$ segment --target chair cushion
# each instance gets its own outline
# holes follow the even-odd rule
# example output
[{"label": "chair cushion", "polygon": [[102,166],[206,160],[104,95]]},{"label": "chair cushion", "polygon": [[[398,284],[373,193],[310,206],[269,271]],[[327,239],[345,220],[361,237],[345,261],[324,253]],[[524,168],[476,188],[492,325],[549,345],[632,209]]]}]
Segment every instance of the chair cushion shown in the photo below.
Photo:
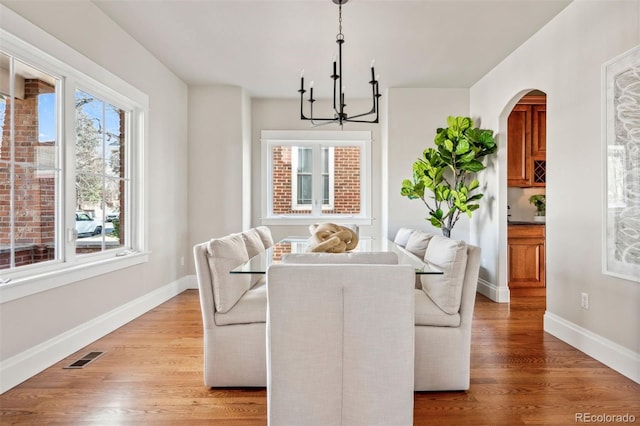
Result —
[{"label": "chair cushion", "polygon": [[214,303],[217,311],[223,313],[228,312],[251,286],[252,282],[252,276],[248,274],[230,274],[229,271],[247,261],[248,257],[244,241],[241,234],[235,234],[217,239],[213,239],[208,243],[207,252],[209,265],[213,282]]},{"label": "chair cushion", "polygon": [[264,247],[268,248],[274,245],[274,241],[270,230],[267,226],[258,226],[256,229],[260,236]]},{"label": "chair cushion", "polygon": [[409,238],[414,231],[414,229],[406,228],[402,227],[397,231],[396,235],[393,242],[403,247],[406,247]]},{"label": "chair cushion", "polygon": [[464,241],[459,241],[437,235],[433,235],[427,247],[424,259],[428,262],[445,273],[442,275],[421,275],[422,289],[429,298],[441,309],[448,314],[456,314],[459,310],[461,301],[462,291],[467,259],[467,248]]},{"label": "chair cushion", "polygon": [[430,241],[434,234],[432,234],[417,230],[413,232],[410,236],[408,240],[405,248],[417,256],[421,259],[425,258],[425,254]]},{"label": "chair cushion", "polygon": [[415,290],[415,325],[418,326],[454,327],[459,327],[461,320],[460,314],[457,312],[454,314],[447,314],[434,303],[422,290]]},{"label": "chair cushion", "polygon": [[254,227],[252,229],[242,232],[242,235],[246,248],[249,259],[266,250],[259,233]]},{"label": "chair cushion", "polygon": [[267,300],[266,281],[262,280],[259,284],[247,291],[233,307],[233,308],[225,313],[216,312],[214,316],[215,322],[218,326],[237,324],[262,323],[266,323]]}]

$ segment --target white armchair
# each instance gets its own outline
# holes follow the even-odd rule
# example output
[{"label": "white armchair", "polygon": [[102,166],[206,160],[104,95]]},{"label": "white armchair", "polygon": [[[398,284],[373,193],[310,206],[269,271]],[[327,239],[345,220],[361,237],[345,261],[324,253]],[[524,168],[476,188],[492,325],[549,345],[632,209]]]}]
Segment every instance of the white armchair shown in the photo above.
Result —
[{"label": "white armchair", "polygon": [[267,273],[267,289],[269,305],[267,316],[267,388],[268,420],[270,425],[412,425],[413,418],[414,340],[414,270],[409,265],[377,265],[349,264],[337,265],[282,264],[271,266]]},{"label": "white armchair", "polygon": [[480,263],[480,248],[472,245],[442,237],[434,236],[429,243],[424,259],[445,271],[445,275],[421,275],[422,288],[415,290],[416,315],[415,330],[415,391],[439,391],[468,390],[470,385],[470,353],[472,322]]},{"label": "white armchair", "polygon": [[230,274],[230,270],[248,260],[247,244],[255,250],[264,249],[260,238],[252,230],[245,233],[234,234],[195,245],[193,249],[199,290],[204,332],[204,382],[207,387],[266,387],[266,364],[265,335],[267,302],[264,275]]}]

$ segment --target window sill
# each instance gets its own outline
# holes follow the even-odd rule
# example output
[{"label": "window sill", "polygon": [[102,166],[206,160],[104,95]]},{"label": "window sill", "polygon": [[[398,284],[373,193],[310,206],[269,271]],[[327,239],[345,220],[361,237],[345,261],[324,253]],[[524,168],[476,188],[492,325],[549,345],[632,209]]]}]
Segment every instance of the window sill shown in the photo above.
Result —
[{"label": "window sill", "polygon": [[275,216],[264,218],[261,221],[262,225],[301,225],[328,222],[339,224],[341,224],[372,225],[373,218],[354,216],[313,216],[285,215],[280,216]]},{"label": "window sill", "polygon": [[92,262],[71,266],[63,267],[58,270],[20,278],[14,279],[4,284],[0,285],[0,304],[70,284],[133,266],[143,263],[148,262],[149,252],[137,252],[121,256],[116,256]]}]

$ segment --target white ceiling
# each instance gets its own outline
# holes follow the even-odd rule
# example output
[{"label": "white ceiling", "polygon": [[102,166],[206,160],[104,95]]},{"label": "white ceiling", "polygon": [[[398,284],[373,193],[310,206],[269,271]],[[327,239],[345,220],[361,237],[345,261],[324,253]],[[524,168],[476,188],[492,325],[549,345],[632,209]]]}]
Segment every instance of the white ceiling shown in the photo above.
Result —
[{"label": "white ceiling", "polygon": [[[297,97],[301,69],[305,69],[305,81],[315,80],[315,93],[320,97],[330,97],[332,59],[337,50],[335,39],[338,29],[338,6],[331,0],[93,0],[98,7],[188,84],[226,84],[244,87],[253,97]],[[370,61],[375,58],[376,74],[380,74],[380,91],[392,87],[420,87],[467,88],[473,84],[569,4],[570,0],[352,0],[343,6],[343,53],[344,81],[347,96],[362,97],[369,95]]]}]

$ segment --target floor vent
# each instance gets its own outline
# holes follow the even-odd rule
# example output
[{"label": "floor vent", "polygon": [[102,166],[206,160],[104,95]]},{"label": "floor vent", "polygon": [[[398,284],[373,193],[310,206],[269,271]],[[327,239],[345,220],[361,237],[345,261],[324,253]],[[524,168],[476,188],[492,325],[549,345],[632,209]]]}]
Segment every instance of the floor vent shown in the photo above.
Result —
[{"label": "floor vent", "polygon": [[83,368],[90,363],[94,361],[98,358],[104,354],[104,352],[90,352],[78,360],[75,361],[69,365],[63,368],[68,369],[78,369]]}]

